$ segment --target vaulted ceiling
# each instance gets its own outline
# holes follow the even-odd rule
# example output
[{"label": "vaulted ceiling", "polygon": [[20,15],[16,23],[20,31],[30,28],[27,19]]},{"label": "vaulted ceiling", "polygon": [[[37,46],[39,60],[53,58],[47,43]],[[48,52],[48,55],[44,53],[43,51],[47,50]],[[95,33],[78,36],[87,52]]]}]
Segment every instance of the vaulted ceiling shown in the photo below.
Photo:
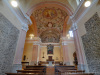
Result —
[{"label": "vaulted ceiling", "polygon": [[[71,3],[73,3],[73,1],[71,0],[72,1],[68,0],[19,0],[20,4],[21,2],[21,7],[23,8],[23,12],[24,12],[28,15],[26,16],[30,16],[31,19],[33,24],[32,25],[31,27],[34,27],[31,29],[33,29],[35,37],[40,37],[42,42],[44,43],[51,42],[58,43],[61,37],[63,37],[64,34],[65,36],[67,32],[65,31],[67,31],[69,26],[67,26],[68,17],[72,15],[73,13],[73,9]],[[73,0],[75,1],[77,0]]]},{"label": "vaulted ceiling", "polygon": [[63,31],[63,27],[65,19],[68,15],[67,14],[67,13],[59,8],[51,7],[53,8],[48,7],[44,7],[44,8],[39,9],[33,12],[32,16],[34,16],[36,20],[38,32],[38,34],[41,34],[41,32],[45,31],[43,30],[52,29],[50,30],[54,29],[59,30],[57,31],[62,32]]}]

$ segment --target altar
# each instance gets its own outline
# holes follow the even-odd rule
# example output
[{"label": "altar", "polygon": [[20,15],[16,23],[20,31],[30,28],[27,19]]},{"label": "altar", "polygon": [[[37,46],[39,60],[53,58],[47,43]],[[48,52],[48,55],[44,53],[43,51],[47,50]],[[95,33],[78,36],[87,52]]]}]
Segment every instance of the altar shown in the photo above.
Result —
[{"label": "altar", "polygon": [[52,56],[48,56],[47,62],[49,63],[48,66],[53,66],[54,59],[52,59]]}]

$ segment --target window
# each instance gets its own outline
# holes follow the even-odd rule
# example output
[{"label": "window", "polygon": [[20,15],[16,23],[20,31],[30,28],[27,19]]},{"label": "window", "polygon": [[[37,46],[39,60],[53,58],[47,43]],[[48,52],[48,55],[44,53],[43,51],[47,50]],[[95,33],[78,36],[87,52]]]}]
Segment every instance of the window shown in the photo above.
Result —
[{"label": "window", "polygon": [[73,37],[73,31],[69,31],[70,38],[71,37]]}]

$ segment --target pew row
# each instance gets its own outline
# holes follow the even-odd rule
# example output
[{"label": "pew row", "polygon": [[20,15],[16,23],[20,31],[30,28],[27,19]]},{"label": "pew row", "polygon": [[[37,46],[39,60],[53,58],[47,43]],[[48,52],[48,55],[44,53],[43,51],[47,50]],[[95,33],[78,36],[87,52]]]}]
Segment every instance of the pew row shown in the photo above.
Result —
[{"label": "pew row", "polygon": [[36,73],[38,74],[32,73],[5,73],[8,75],[45,75],[41,73],[42,74]]}]

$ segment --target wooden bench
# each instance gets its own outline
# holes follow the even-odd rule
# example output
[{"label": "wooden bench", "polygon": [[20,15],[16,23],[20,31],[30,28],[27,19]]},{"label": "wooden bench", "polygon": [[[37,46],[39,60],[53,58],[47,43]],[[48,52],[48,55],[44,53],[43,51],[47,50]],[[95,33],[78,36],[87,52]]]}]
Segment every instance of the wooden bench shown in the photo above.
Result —
[{"label": "wooden bench", "polygon": [[34,74],[36,73],[5,73],[8,75],[45,75],[41,73]]},{"label": "wooden bench", "polygon": [[61,66],[60,64],[59,66],[55,66],[55,72],[59,72],[59,70],[76,70],[78,69],[74,66],[67,66],[63,65]]},{"label": "wooden bench", "polygon": [[95,75],[92,73],[84,73],[80,74],[82,73],[75,74],[77,73],[74,73],[70,74],[64,74],[67,75]]},{"label": "wooden bench", "polygon": [[17,73],[44,73],[43,70],[17,70]]},{"label": "wooden bench", "polygon": [[78,71],[79,70],[60,70],[61,73],[84,73],[86,71],[82,70]]},{"label": "wooden bench", "polygon": [[36,68],[24,68],[24,70],[44,70],[46,68],[42,67],[38,68],[40,67]]}]

